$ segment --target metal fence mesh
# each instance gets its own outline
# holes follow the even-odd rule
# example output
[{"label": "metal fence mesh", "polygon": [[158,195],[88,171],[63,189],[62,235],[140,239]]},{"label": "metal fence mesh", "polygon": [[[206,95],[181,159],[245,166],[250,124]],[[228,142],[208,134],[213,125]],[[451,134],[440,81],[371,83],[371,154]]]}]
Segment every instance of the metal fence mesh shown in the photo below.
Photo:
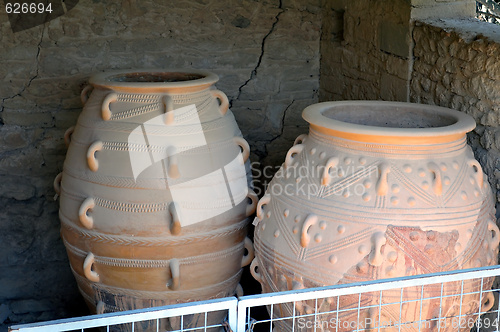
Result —
[{"label": "metal fence mesh", "polygon": [[152,331],[207,331],[212,332],[229,330],[229,326],[236,325],[237,298],[227,298],[160,307],[135,310],[59,320],[55,321],[12,326],[8,331],[31,332],[40,332],[45,331],[49,332],[72,331],[127,332]]},{"label": "metal fence mesh", "polygon": [[265,331],[273,331],[273,327],[278,331],[498,331],[499,320],[498,299],[498,286],[493,281],[500,271],[497,267],[428,275],[337,286],[318,289],[260,295],[243,298],[238,302],[238,331],[251,330],[256,332]]}]

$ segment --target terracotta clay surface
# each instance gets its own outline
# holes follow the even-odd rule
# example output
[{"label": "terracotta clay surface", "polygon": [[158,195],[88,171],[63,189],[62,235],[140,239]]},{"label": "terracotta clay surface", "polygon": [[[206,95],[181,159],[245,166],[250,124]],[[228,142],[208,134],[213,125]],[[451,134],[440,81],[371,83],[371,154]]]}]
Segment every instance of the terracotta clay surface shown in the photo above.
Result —
[{"label": "terracotta clay surface", "polygon": [[[310,124],[310,134],[299,136],[257,207],[255,235],[255,258],[250,269],[261,285],[263,292],[273,292],[478,267],[496,264],[499,240],[492,194],[487,178],[466,142],[466,133],[475,128],[475,121],[466,114],[435,106],[375,101],[363,102],[351,101],[319,103],[304,109],[303,116]],[[492,293],[465,295],[461,301],[460,296],[447,297],[440,303],[440,295],[459,294],[461,283],[448,283],[441,294],[441,286],[426,287],[422,296],[435,298],[420,305],[421,288],[404,292],[402,301],[416,300],[400,305],[400,291],[358,295],[319,300],[317,304],[319,312],[353,308],[339,314],[338,320],[349,322],[370,318],[372,322],[399,322],[409,322],[476,312],[489,309],[494,303]],[[314,313],[315,303],[311,301],[274,307],[273,314],[278,317]],[[463,293],[490,288],[492,280],[487,280],[482,286],[479,281],[463,282]],[[291,331],[291,320],[278,322],[276,326],[280,331]],[[374,304],[375,310],[357,310],[359,299],[363,306]],[[396,326],[388,326],[385,331],[398,331]],[[396,304],[383,306],[379,313],[379,302]],[[446,330],[458,330],[451,322]],[[327,315],[320,318],[327,322],[331,317]]]},{"label": "terracotta clay surface", "polygon": [[[56,178],[55,186],[60,195],[61,232],[78,286],[90,308],[99,313],[171,304],[229,296],[235,294],[243,267],[253,259],[253,245],[246,235],[247,218],[255,211],[256,196],[248,186],[248,178],[245,166],[249,153],[248,145],[241,135],[224,93],[213,88],[218,76],[207,72],[191,71],[170,72],[158,71],[128,72],[122,71],[98,74],[90,79],[90,86],[82,92],[83,110],[75,127],[68,130],[65,139],[69,146],[62,174]],[[196,326],[199,316],[184,319],[184,327]],[[174,328],[180,322],[162,322],[162,328]],[[223,316],[218,315],[212,322],[219,323]],[[144,323],[141,328],[148,331],[149,325]]]}]

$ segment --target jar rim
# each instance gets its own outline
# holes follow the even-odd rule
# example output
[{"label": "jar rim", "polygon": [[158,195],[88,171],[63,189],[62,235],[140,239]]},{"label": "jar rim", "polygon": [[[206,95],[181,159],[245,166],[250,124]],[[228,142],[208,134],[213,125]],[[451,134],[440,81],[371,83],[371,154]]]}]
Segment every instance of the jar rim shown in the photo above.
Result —
[{"label": "jar rim", "polygon": [[303,118],[310,124],[311,128],[327,134],[364,141],[370,141],[375,135],[380,140],[398,144],[395,138],[410,138],[416,141],[442,137],[454,137],[463,136],[474,129],[476,125],[475,120],[467,114],[451,109],[433,105],[388,101],[334,101],[314,104],[305,108],[302,114]]},{"label": "jar rim", "polygon": [[121,70],[107,71],[94,74],[89,78],[89,83],[93,85],[116,90],[135,90],[144,91],[148,90],[157,91],[165,91],[181,89],[198,90],[206,88],[214,84],[218,81],[219,77],[215,74],[211,72],[202,70],[184,69],[129,69],[127,70]]}]

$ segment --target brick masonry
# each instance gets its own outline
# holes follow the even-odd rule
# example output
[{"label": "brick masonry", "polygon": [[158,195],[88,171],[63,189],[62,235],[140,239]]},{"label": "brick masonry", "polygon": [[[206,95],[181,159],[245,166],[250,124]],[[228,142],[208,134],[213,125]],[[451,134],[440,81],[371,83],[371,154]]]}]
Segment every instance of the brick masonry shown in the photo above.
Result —
[{"label": "brick masonry", "polygon": [[64,247],[59,236],[58,204],[54,201],[53,178],[61,171],[66,150],[63,138],[64,131],[75,123],[81,110],[80,91],[92,73],[106,70],[134,68],[193,68],[209,70],[219,75],[218,88],[227,94],[240,127],[252,148],[252,161],[270,165],[280,165],[295,136],[306,131],[307,127],[300,115],[304,107],[318,101],[321,21],[321,0],[229,1],[203,0],[169,1],[138,0],[120,1],[81,0],[76,7],[64,15],[43,25],[13,34],[5,10],[0,11],[0,199],[2,206],[0,222],[0,332],[13,323],[39,321],[87,313],[70,271]]}]

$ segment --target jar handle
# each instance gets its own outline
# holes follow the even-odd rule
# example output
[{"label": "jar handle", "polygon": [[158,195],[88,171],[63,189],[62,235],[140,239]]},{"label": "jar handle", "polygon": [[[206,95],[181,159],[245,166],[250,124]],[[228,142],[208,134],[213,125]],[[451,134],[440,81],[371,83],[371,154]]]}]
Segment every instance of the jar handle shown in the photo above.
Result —
[{"label": "jar handle", "polygon": [[263,207],[268,204],[270,203],[271,197],[269,194],[265,194],[259,201],[257,205],[256,212],[256,216],[260,222],[263,218],[263,214],[264,212]]},{"label": "jar handle", "polygon": [[250,148],[248,142],[243,138],[239,136],[235,136],[233,139],[236,144],[240,147],[242,151],[241,151],[244,163],[248,160],[250,153]]},{"label": "jar handle", "polygon": [[224,116],[227,112],[229,108],[229,103],[227,95],[223,92],[219,90],[211,90],[211,92],[212,96],[220,101],[220,104],[219,109],[222,116]]},{"label": "jar handle", "polygon": [[304,143],[306,139],[309,136],[306,134],[302,134],[298,136],[295,140],[293,144],[294,145],[300,144]]},{"label": "jar handle", "polygon": [[339,162],[339,158],[337,157],[332,157],[327,160],[325,165],[324,168],[321,180],[321,185],[323,186],[328,186],[331,180],[330,173],[330,169],[337,166]]},{"label": "jar handle", "polygon": [[389,188],[388,175],[391,171],[391,167],[389,163],[383,162],[378,166],[379,176],[379,177],[376,184],[376,192],[378,196],[384,196],[388,194]]},{"label": "jar handle", "polygon": [[174,258],[169,261],[169,265],[171,274],[171,280],[168,281],[166,286],[172,290],[177,290],[180,286],[180,264],[178,259]]},{"label": "jar handle", "polygon": [[315,224],[316,224],[318,220],[318,216],[314,214],[309,214],[304,221],[302,228],[301,234],[300,243],[303,248],[307,247],[310,241],[310,236],[308,233],[309,228]]},{"label": "jar handle", "polygon": [[93,86],[89,84],[87,84],[82,90],[80,95],[81,99],[82,105],[85,105],[89,98],[89,92],[92,90]]},{"label": "jar handle", "polygon": [[173,202],[172,201],[169,205],[169,212],[171,217],[171,221],[170,230],[173,235],[177,235],[180,234],[181,230],[181,225],[179,213],[179,207],[177,203]]},{"label": "jar handle", "polygon": [[84,274],[87,279],[93,282],[99,282],[100,280],[99,274],[95,271],[92,268],[95,261],[95,257],[93,253],[89,253],[85,259],[83,265]]},{"label": "jar handle", "polygon": [[161,101],[164,107],[165,111],[165,124],[168,125],[172,125],[174,122],[174,111],[173,100],[171,96],[169,95],[164,95],[161,99]]},{"label": "jar handle", "polygon": [[256,256],[252,261],[250,268],[251,275],[252,275],[254,279],[260,283],[262,283],[262,275],[255,270],[260,267],[258,265],[258,260]]},{"label": "jar handle", "polygon": [[434,192],[437,196],[441,196],[443,187],[442,182],[442,178],[441,171],[438,165],[434,162],[430,162],[428,165],[429,170],[432,172],[433,176],[433,188]]},{"label": "jar handle", "polygon": [[177,153],[177,149],[173,146],[169,146],[167,149],[167,154],[168,158],[167,163],[167,172],[169,177],[173,179],[179,178],[180,176],[178,164]]},{"label": "jar handle", "polygon": [[484,298],[483,302],[481,305],[480,313],[484,313],[489,311],[493,306],[495,302],[495,300],[494,296],[492,292],[488,292]]},{"label": "jar handle", "polygon": [[63,173],[64,172],[60,172],[54,179],[53,184],[54,189],[56,194],[55,193],[54,200],[57,200],[58,196],[60,196],[61,192],[61,184]]},{"label": "jar handle", "polygon": [[251,200],[250,204],[247,205],[246,211],[246,215],[247,217],[253,214],[256,210],[256,209],[258,202],[258,197],[254,191],[250,188],[248,188],[248,193],[246,197],[250,199]]},{"label": "jar handle", "polygon": [[65,131],[64,135],[64,139],[66,147],[69,147],[71,140],[71,136],[73,133],[75,129],[75,126],[71,126]]},{"label": "jar handle", "polygon": [[91,197],[87,197],[82,204],[79,209],[79,219],[82,225],[88,229],[92,229],[93,227],[93,221],[94,223],[93,217],[88,215],[87,212],[95,207],[95,200]]},{"label": "jar handle", "polygon": [[115,102],[118,100],[118,94],[114,92],[111,92],[104,98],[101,110],[101,115],[103,120],[107,121],[111,119],[112,113],[110,109],[110,103]]},{"label": "jar handle", "polygon": [[252,241],[247,237],[245,237],[244,243],[244,247],[247,251],[247,255],[244,255],[242,259],[241,266],[242,267],[244,267],[250,264],[254,258],[254,249]]},{"label": "jar handle", "polygon": [[488,238],[488,243],[491,250],[495,250],[498,246],[500,242],[500,231],[495,221],[489,221],[488,224],[488,229],[492,234],[491,238]]},{"label": "jar handle", "polygon": [[298,144],[293,146],[288,150],[284,164],[284,168],[286,168],[290,166],[293,162],[294,158],[294,155],[298,154],[302,152],[304,148],[304,145],[302,144]]},{"label": "jar handle", "polygon": [[96,141],[90,146],[87,152],[87,162],[90,169],[94,172],[98,171],[99,166],[98,161],[96,158],[95,153],[103,149],[103,142],[101,141]]},{"label": "jar handle", "polygon": [[477,183],[480,189],[484,188],[483,187],[484,179],[484,174],[481,167],[480,163],[476,160],[473,159],[468,162],[469,166],[472,166],[474,170],[475,174],[474,175]]}]

